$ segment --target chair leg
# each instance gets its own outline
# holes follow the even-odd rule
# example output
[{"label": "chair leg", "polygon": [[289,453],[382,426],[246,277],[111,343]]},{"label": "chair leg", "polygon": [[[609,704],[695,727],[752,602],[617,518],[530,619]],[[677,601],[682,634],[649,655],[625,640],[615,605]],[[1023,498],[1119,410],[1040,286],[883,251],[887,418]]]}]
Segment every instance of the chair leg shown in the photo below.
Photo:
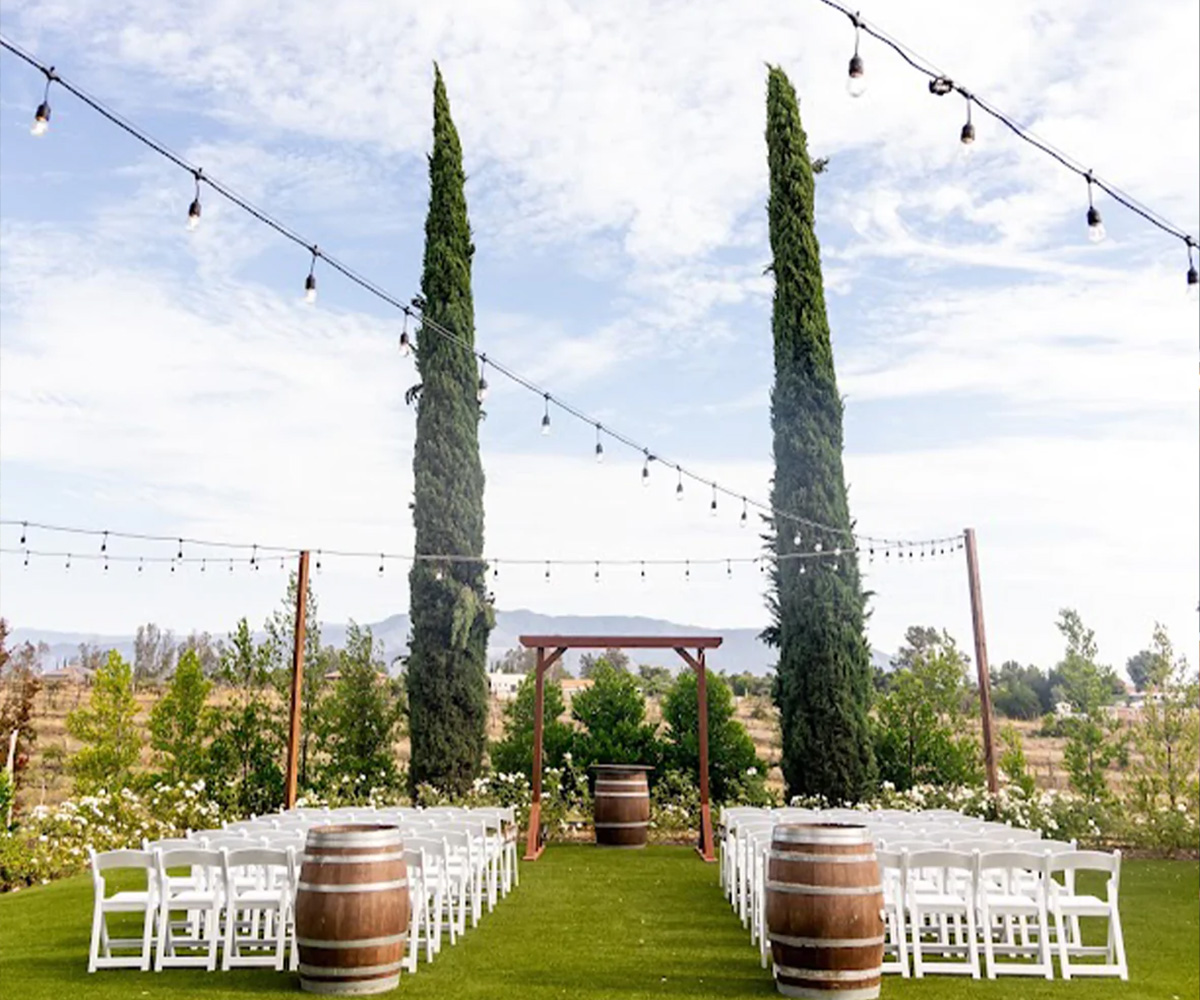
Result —
[{"label": "chair leg", "polygon": [[904,922],[904,910],[902,904],[897,904],[893,911],[893,918],[895,922],[895,939],[897,943],[897,950],[902,978],[909,978],[911,974],[909,966],[906,936],[906,928]]},{"label": "chair leg", "polygon": [[163,969],[163,962],[170,947],[170,920],[169,903],[165,897],[160,907],[157,946],[154,961],[154,970],[160,973]]},{"label": "chair leg", "polygon": [[1128,972],[1122,930],[1117,906],[1113,904],[1109,916],[1109,925],[1110,949],[1121,980],[1128,980]]},{"label": "chair leg", "polygon": [[1056,934],[1062,978],[1066,981],[1071,980],[1071,973],[1069,959],[1069,946],[1066,935],[1066,929],[1061,911],[1056,909],[1055,919]]},{"label": "chair leg", "polygon": [[913,906],[910,911],[912,942],[915,978],[924,978],[924,966],[920,935],[921,921],[921,916],[917,907]]},{"label": "chair leg", "polygon": [[217,966],[219,931],[219,910],[215,901],[208,911],[207,935],[209,948],[208,952],[207,971],[215,971]]},{"label": "chair leg", "polygon": [[966,908],[965,920],[967,932],[967,939],[965,943],[972,972],[972,978],[981,979],[981,974],[978,944],[978,938],[973,904],[969,903]]},{"label": "chair leg", "polygon": [[152,958],[152,943],[154,936],[154,919],[157,907],[152,900],[148,899],[143,918],[142,949],[140,971],[150,971]]},{"label": "chair leg", "polygon": [[986,975],[989,980],[993,980],[997,978],[995,952],[992,930],[992,919],[985,902],[981,908],[980,922],[981,922]]},{"label": "chair leg", "polygon": [[102,901],[99,893],[94,903],[93,914],[93,920],[89,951],[88,972],[93,974],[97,969],[98,959],[100,955],[101,940],[104,924]]}]

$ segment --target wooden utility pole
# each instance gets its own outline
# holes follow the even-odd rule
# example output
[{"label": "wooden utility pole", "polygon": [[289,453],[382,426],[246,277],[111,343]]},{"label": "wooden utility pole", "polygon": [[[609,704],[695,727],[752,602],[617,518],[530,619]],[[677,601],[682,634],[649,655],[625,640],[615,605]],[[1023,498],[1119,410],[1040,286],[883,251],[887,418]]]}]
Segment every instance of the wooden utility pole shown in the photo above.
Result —
[{"label": "wooden utility pole", "polygon": [[306,603],[308,584],[309,550],[300,551],[294,638],[290,714],[285,797],[285,808],[293,808],[296,804],[301,727],[304,650],[306,639]]},{"label": "wooden utility pole", "polygon": [[975,652],[981,708],[982,736],[988,790],[994,794],[998,791],[998,782],[993,733],[993,721],[990,686],[990,679],[975,533],[973,528],[966,528],[964,532],[971,605]]}]

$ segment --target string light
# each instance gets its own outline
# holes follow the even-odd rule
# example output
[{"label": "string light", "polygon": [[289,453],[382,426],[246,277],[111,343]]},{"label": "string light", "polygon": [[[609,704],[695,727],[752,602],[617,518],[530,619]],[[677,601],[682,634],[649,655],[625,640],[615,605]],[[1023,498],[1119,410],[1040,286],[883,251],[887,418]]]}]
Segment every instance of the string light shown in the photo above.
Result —
[{"label": "string light", "polygon": [[1094,180],[1091,171],[1086,174],[1089,205],[1087,215],[1088,238],[1093,243],[1098,243],[1104,240],[1106,232],[1101,216],[1093,201],[1093,194]]},{"label": "string light", "polygon": [[550,435],[551,423],[549,411],[550,398],[552,398],[548,392],[544,394],[544,414],[541,423],[541,432],[543,436]]},{"label": "string light", "polygon": [[1194,302],[1200,300],[1200,275],[1193,257],[1194,243],[1189,240],[1187,244],[1188,261],[1189,265],[1186,275],[1186,289],[1189,300]]},{"label": "string light", "polygon": [[257,560],[257,555],[258,547],[256,543],[252,547],[252,552],[250,560],[250,566],[256,570],[258,569]]},{"label": "string light", "polygon": [[318,246],[314,245],[311,247],[312,259],[310,266],[310,271],[305,280],[304,287],[304,301],[308,304],[315,304],[317,297],[317,285],[315,275],[315,267],[319,254]]},{"label": "string light", "polygon": [[22,531],[20,539],[20,545],[26,545],[27,539],[27,522],[22,522]]},{"label": "string light", "polygon": [[595,428],[596,432],[595,453],[595,459],[597,463],[602,463],[604,459],[604,451],[601,436],[602,427],[600,423],[596,423]]},{"label": "string light", "polygon": [[682,479],[682,470],[676,465],[678,478],[675,494],[677,501],[682,501],[684,490]]},{"label": "string light", "polygon": [[710,516],[716,518],[718,511],[717,491],[714,483],[712,493],[712,497],[710,505]]},{"label": "string light", "polygon": [[649,486],[650,473],[649,465],[652,458],[647,450],[645,457],[641,478],[642,487],[645,488]]},{"label": "string light", "polygon": [[100,548],[101,553],[107,553],[107,547],[108,531],[104,530],[103,536]]},{"label": "string light", "polygon": [[[315,264],[318,257],[334,270],[365,291],[402,312],[405,318],[405,328],[401,335],[401,349],[412,348],[407,333],[407,320],[417,311],[420,315],[422,333],[428,331],[481,357],[472,344],[443,325],[424,315],[425,301],[419,294],[407,304],[349,266],[321,251],[294,230],[208,175],[202,178],[209,188],[285,238],[309,251],[313,256],[309,278],[306,282],[305,298],[310,301],[316,298]],[[195,176],[199,168],[145,133],[135,125],[68,81],[55,76],[55,81],[97,113],[164,158]],[[595,419],[538,386],[517,372],[489,359],[491,367],[525,389],[542,394],[548,403],[552,401],[571,416],[595,424]],[[838,526],[824,525],[788,511],[782,511],[758,500],[751,500],[753,504],[775,519],[794,522],[838,536],[852,536],[848,529]],[[43,73],[51,73],[33,57],[0,35],[0,45]],[[682,474],[735,498],[741,494],[681,467]],[[650,450],[629,437],[609,428],[604,431],[620,443],[650,456]],[[857,46],[857,32],[860,22],[855,17]],[[648,479],[648,465],[643,471]]]},{"label": "string light", "polygon": [[46,82],[43,100],[36,109],[33,123],[31,127],[31,134],[36,137],[40,137],[48,131],[51,114],[51,109],[48,97],[51,84],[57,77],[53,66],[43,70],[46,77]]},{"label": "string light", "polygon": [[403,326],[399,341],[399,348],[401,355],[406,357],[412,354],[412,345],[407,328],[409,314],[406,309],[403,315]]},{"label": "string light", "polygon": [[384,573],[384,554],[380,553],[380,561],[378,569],[378,572],[381,577]]},{"label": "string light", "polygon": [[[1034,134],[1010,115],[956,83],[904,44],[864,20],[860,13],[835,0],[818,0],[823,4],[847,17],[855,28],[855,59],[851,59],[851,75],[847,83],[849,89],[860,94],[865,87],[862,71],[863,64],[858,55],[859,33],[865,33],[887,46],[913,69],[929,78],[929,90],[936,95],[959,92],[968,102],[968,119],[959,135],[965,150],[974,140],[974,126],[971,120],[971,103],[1009,129],[1017,137],[1051,158],[1063,167],[1086,179],[1089,185],[1089,203],[1088,220],[1089,238],[1097,242],[1104,238],[1104,229],[1091,198],[1093,186],[1101,189],[1116,202],[1162,231],[1184,242],[1190,248],[1197,246],[1195,238],[1114,185],[1100,179],[1072,157]],[[1189,293],[1197,286],[1189,278],[1187,286]]]},{"label": "string light", "polygon": [[192,232],[199,226],[201,217],[200,186],[202,171],[198,169],[194,172],[195,182],[195,194],[194,199],[190,205],[188,210],[187,223],[187,229]]},{"label": "string light", "polygon": [[484,368],[487,362],[486,355],[480,355],[480,363],[476,397],[479,404],[483,404],[488,394],[489,388],[485,375]]},{"label": "string light", "polygon": [[965,151],[969,151],[976,138],[976,133],[971,114],[972,104],[970,97],[966,97],[966,108],[967,116],[965,124],[962,127],[960,135],[960,141]]},{"label": "string light", "polygon": [[847,83],[846,85],[848,94],[854,98],[861,97],[866,91],[866,82],[864,72],[864,63],[859,53],[860,35],[860,23],[858,15],[854,14],[851,18],[855,28],[855,41],[854,52],[849,62]]},{"label": "string light", "polygon": [[742,496],[743,506],[739,521],[740,527],[745,528],[748,520],[748,507],[746,498]]}]

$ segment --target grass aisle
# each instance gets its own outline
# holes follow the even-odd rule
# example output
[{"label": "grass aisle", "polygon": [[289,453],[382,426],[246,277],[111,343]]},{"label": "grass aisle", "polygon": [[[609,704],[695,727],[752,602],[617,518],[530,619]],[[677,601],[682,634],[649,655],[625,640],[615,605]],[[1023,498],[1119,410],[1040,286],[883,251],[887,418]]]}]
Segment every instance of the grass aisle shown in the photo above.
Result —
[{"label": "grass aisle", "polygon": [[[767,997],[775,995],[771,978],[717,889],[715,866],[702,864],[689,849],[661,847],[639,852],[609,852],[587,847],[550,847],[538,863],[522,867],[522,885],[456,947],[446,946],[435,962],[402,979],[399,995],[458,1000],[510,998],[518,1000],[638,998]],[[90,879],[84,877],[0,897],[0,994],[23,1000],[164,997],[247,998],[269,993],[297,992],[296,977],[262,970],[210,974],[191,970],[170,970],[161,974],[113,971],[87,976],[85,969],[91,901]],[[956,977],[915,981],[884,980],[884,996],[945,1000],[977,997],[998,1000],[1049,997],[1077,1000],[1096,998],[1195,998],[1200,992],[1200,922],[1197,911],[1200,876],[1196,863],[1130,862],[1123,872],[1122,905],[1132,977],[1128,984],[1113,980],[1039,981],[1024,979],[973,982]]]}]

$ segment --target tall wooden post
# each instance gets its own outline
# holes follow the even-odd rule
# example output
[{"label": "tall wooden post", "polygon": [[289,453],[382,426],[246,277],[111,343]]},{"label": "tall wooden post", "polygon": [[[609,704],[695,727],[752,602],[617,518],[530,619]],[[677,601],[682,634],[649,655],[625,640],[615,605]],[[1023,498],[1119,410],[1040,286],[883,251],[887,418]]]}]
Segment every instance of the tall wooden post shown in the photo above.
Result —
[{"label": "tall wooden post", "polygon": [[990,792],[998,792],[998,781],[995,752],[989,670],[975,533],[973,528],[966,528],[964,532],[970,594],[975,653],[981,709],[982,735],[987,784]]},{"label": "tall wooden post", "polygon": [[301,725],[304,650],[306,639],[306,600],[308,588],[309,551],[300,551],[294,638],[289,732],[285,797],[285,808],[294,808],[297,796],[298,768]]},{"label": "tall wooden post", "polygon": [[705,651],[701,647],[697,656],[699,751],[699,772],[701,811],[701,836],[700,853],[706,861],[714,861],[709,782],[709,743],[707,689]]},{"label": "tall wooden post", "polygon": [[545,648],[539,647],[536,652],[535,677],[535,707],[532,782],[532,798],[528,824],[525,860],[536,860],[541,853],[540,832],[540,810],[543,762],[544,696]]}]

